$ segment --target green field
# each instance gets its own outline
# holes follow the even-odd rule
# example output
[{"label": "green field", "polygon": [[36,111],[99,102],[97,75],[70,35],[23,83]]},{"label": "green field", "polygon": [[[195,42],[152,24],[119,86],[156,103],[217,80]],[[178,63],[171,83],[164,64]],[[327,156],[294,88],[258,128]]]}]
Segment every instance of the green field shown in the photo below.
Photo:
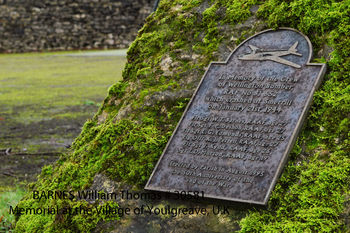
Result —
[{"label": "green field", "polygon": [[27,124],[32,122],[36,122],[55,117],[56,118],[80,115],[84,113],[73,113],[66,109],[74,107],[89,104],[99,104],[106,94],[109,86],[121,78],[121,72],[125,63],[125,56],[80,56],[76,53],[69,53],[65,52],[63,53],[18,54],[10,55],[0,55],[0,116],[5,123],[8,119],[3,119],[5,115],[10,115],[12,120]]},{"label": "green field", "polygon": [[0,154],[1,163],[0,168],[0,220],[0,232],[6,232],[14,220],[14,216],[8,214],[9,206],[15,206],[24,194],[23,185],[28,181],[33,181],[43,165],[53,162],[58,158],[57,152],[64,152],[77,135],[86,119],[92,117],[107,94],[109,86],[121,79],[122,70],[126,61],[125,51],[66,52],[21,54],[0,54],[0,151],[10,147],[12,151],[10,155]]},{"label": "green field", "polygon": [[[40,171],[41,166],[55,160],[51,155],[65,151],[79,133],[83,124],[88,118],[92,117],[107,94],[109,86],[121,79],[122,70],[126,61],[125,50],[117,51],[67,52],[17,54],[0,54],[0,158],[3,162],[0,166],[0,186],[11,184],[14,178],[21,180],[28,180]],[[12,149],[12,155],[4,155],[2,151],[8,148]]]}]

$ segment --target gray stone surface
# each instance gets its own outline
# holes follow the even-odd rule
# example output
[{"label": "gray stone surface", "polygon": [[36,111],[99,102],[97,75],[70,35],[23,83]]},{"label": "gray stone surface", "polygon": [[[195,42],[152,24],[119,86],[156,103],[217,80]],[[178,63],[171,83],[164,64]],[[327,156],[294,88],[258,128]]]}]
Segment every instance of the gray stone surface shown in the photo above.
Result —
[{"label": "gray stone surface", "polygon": [[149,190],[172,192],[181,191],[204,192],[205,197],[258,204],[266,204],[270,194],[283,168],[312,100],[313,93],[320,83],[325,70],[325,64],[309,64],[312,54],[312,47],[310,41],[303,35],[295,30],[284,28],[276,31],[268,30],[258,34],[246,40],[232,52],[226,62],[214,62],[210,65],[176,129],[145,188]]},{"label": "gray stone surface", "polygon": [[50,0],[34,1],[13,0],[9,1],[0,2],[0,52],[19,52],[53,50],[90,49],[113,48],[127,48],[134,39],[144,20],[152,11],[153,0],[139,0],[133,1],[113,0],[78,0],[74,1],[70,0]]}]

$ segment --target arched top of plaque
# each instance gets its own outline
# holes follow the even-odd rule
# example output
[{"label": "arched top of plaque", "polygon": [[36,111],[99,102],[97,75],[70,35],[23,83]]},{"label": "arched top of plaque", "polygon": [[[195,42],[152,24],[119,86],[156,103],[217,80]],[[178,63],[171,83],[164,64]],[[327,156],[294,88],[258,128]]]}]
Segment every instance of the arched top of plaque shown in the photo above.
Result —
[{"label": "arched top of plaque", "polygon": [[[312,45],[308,37],[294,29],[290,28],[280,28],[276,30],[271,29],[263,31],[250,37],[240,44],[230,55],[225,62],[212,62],[212,64],[228,64],[241,67],[243,66],[249,68],[260,66],[262,70],[268,68],[275,63],[282,64],[277,67],[284,71],[293,70],[292,68],[299,69],[306,65],[314,65],[310,63],[313,54]],[[317,65],[323,65],[322,63]]]}]

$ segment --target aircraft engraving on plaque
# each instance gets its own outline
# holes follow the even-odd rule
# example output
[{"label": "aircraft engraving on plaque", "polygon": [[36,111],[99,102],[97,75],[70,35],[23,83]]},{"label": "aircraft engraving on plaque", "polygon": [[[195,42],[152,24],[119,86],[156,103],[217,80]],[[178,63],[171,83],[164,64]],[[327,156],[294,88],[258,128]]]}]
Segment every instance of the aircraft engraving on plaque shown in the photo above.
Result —
[{"label": "aircraft engraving on plaque", "polygon": [[325,72],[325,64],[310,63],[312,55],[312,45],[307,37],[294,29],[286,28],[281,28],[277,30],[266,30],[251,37],[244,41],[233,51],[225,62],[214,62],[210,64],[185,111],[144,189],[168,192],[203,192],[205,197],[226,200],[265,205],[281,173],[296,139],[312,100],[313,94],[321,82],[321,78]]},{"label": "aircraft engraving on plaque", "polygon": [[294,63],[280,57],[292,54],[298,56],[302,56],[302,54],[298,53],[297,52],[296,48],[298,44],[298,40],[287,50],[264,50],[252,45],[247,45],[251,48],[252,52],[248,54],[240,56],[239,59],[242,60],[255,60],[264,61],[268,60],[291,66],[297,68],[301,68],[301,66],[295,63]]}]

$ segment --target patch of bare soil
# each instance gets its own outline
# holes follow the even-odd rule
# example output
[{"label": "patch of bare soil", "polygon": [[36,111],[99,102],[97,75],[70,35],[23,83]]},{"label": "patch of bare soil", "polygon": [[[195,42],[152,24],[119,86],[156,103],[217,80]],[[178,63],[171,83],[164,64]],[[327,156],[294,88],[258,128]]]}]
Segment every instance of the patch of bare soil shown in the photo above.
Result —
[{"label": "patch of bare soil", "polygon": [[85,121],[92,116],[97,110],[97,106],[84,105],[66,108],[65,111],[72,113],[76,112],[83,113],[76,117],[58,118],[52,118],[27,124],[22,123],[11,120],[11,115],[2,114],[3,120],[0,121],[0,186],[12,186],[17,183],[34,181],[44,165],[52,163],[58,159],[60,154],[66,152],[73,142],[74,138],[78,136]]}]

